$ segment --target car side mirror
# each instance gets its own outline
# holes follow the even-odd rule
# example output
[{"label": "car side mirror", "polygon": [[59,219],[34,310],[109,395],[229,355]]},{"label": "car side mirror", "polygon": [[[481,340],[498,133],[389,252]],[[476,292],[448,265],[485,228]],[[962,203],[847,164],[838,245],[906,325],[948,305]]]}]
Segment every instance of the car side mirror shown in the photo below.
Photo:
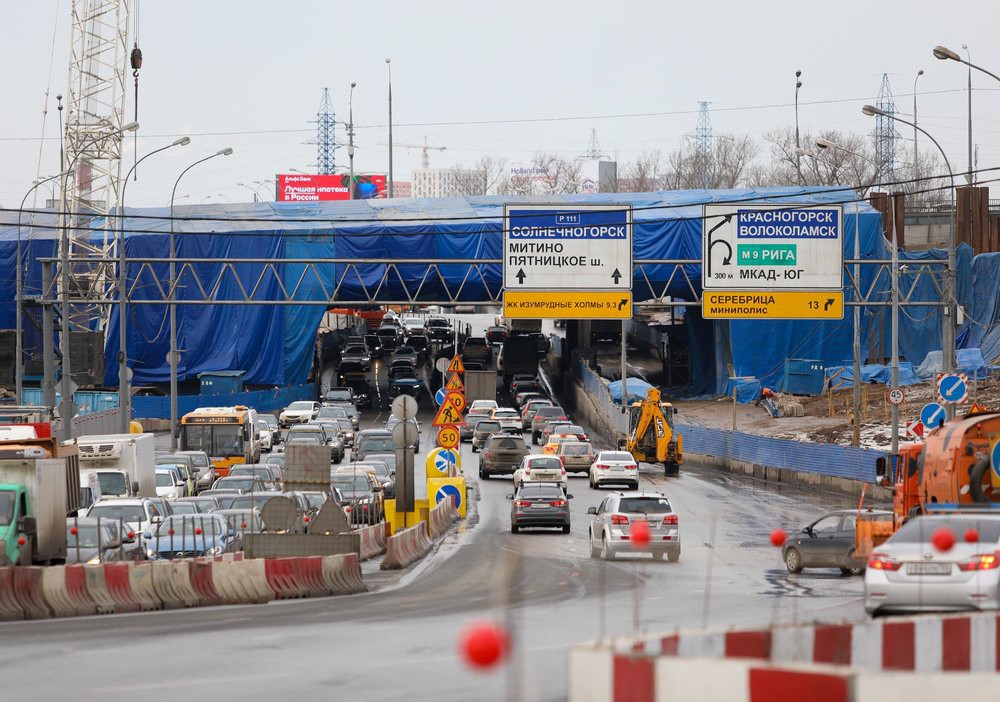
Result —
[{"label": "car side mirror", "polygon": [[37,533],[37,522],[34,516],[25,515],[20,518],[20,531],[29,536]]},{"label": "car side mirror", "polygon": [[813,534],[813,530],[811,526],[808,526],[802,529],[803,534],[804,533],[811,535]]},{"label": "car side mirror", "polygon": [[132,481],[131,486],[132,494],[134,495],[138,495],[139,493],[139,485],[138,481]]},{"label": "car side mirror", "polygon": [[162,517],[159,515],[156,515],[152,516],[150,521],[154,524],[158,524],[162,522]]},{"label": "car side mirror", "polygon": [[596,515],[597,513],[597,508],[595,507],[589,507],[587,510],[587,514]]},{"label": "car side mirror", "polygon": [[575,497],[571,494],[566,493],[566,499],[572,499]]},{"label": "car side mirror", "polygon": [[236,532],[235,531],[234,526],[230,525],[227,530],[227,534],[229,538],[230,538],[234,537]]},{"label": "car side mirror", "polygon": [[514,495],[512,494],[507,494],[505,499],[512,500],[514,499]]},{"label": "car side mirror", "polygon": [[147,530],[142,532],[142,536],[144,540],[149,540],[153,538],[153,534],[151,530]]}]

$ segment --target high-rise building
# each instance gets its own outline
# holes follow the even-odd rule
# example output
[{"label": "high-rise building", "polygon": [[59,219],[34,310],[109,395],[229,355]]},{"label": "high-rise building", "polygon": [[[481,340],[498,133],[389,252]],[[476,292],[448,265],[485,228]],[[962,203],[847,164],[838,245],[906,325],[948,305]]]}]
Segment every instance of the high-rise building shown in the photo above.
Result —
[{"label": "high-rise building", "polygon": [[412,197],[446,197],[455,196],[459,194],[456,170],[451,169],[429,168],[413,169],[412,192]]}]

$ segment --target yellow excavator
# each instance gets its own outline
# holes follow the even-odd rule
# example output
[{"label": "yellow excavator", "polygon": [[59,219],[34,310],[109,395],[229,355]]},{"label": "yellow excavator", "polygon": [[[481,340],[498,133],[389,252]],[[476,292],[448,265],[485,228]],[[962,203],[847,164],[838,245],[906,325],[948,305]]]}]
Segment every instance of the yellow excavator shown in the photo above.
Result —
[{"label": "yellow excavator", "polygon": [[618,449],[629,451],[637,462],[663,463],[665,475],[677,474],[683,458],[683,443],[682,436],[674,432],[673,421],[675,410],[671,403],[661,401],[661,391],[656,388],[650,388],[644,400],[633,402],[629,408],[629,431],[626,437],[619,439]]}]

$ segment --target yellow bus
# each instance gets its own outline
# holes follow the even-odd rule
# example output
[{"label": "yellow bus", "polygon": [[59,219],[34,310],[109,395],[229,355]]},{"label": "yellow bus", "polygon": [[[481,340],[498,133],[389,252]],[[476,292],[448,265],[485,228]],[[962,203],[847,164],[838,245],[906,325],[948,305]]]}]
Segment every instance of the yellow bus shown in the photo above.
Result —
[{"label": "yellow bus", "polygon": [[260,462],[260,446],[254,425],[255,411],[243,405],[231,407],[208,407],[198,408],[182,417],[180,432],[180,445],[182,450],[206,451],[220,478],[228,475],[230,467],[234,465]]}]

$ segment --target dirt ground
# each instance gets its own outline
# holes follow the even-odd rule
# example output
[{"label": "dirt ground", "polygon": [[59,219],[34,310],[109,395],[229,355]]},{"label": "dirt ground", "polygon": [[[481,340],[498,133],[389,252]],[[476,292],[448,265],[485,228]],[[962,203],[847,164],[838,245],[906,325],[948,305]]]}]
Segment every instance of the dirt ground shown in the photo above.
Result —
[{"label": "dirt ground", "polygon": [[[800,403],[803,410],[802,417],[786,416],[773,419],[763,407],[752,404],[737,404],[735,408],[731,398],[721,398],[680,401],[670,398],[679,409],[678,420],[685,423],[730,430],[735,427],[737,431],[792,440],[850,445],[852,440],[851,419],[854,389],[847,387],[813,397],[778,394],[779,407],[791,403]],[[860,437],[861,446],[872,448],[888,448],[891,443],[890,406],[888,400],[888,387],[880,384],[862,384],[862,415]],[[921,408],[929,402],[937,401],[936,382],[927,382],[902,388],[905,398],[900,408],[900,439],[906,440],[906,423],[918,420]],[[958,414],[964,414],[975,400],[991,409],[1000,409],[1000,377],[971,380],[968,401],[958,406]],[[628,358],[631,373],[638,369],[654,385],[662,385],[660,362],[643,350],[630,347]],[[614,369],[617,359],[608,355],[598,359]]]},{"label": "dirt ground", "polygon": [[[778,394],[779,407],[794,401],[802,405],[804,416],[772,418],[762,406],[736,404],[735,417],[736,430],[743,432],[793,440],[851,445],[851,410],[853,403],[853,388],[847,388],[812,397],[800,397]],[[861,445],[872,448],[887,448],[891,442],[890,406],[887,396],[888,387],[878,384],[862,385],[862,400]],[[733,429],[734,421],[733,401],[727,397],[711,400],[677,402],[680,421],[714,428]],[[905,427],[908,422],[917,420],[921,409],[926,403],[937,401],[935,383],[928,382],[903,388],[905,399],[900,408],[900,437],[905,440]],[[1000,378],[971,381],[968,402],[958,406],[958,413],[963,414],[975,400],[991,409],[1000,408]]]}]

